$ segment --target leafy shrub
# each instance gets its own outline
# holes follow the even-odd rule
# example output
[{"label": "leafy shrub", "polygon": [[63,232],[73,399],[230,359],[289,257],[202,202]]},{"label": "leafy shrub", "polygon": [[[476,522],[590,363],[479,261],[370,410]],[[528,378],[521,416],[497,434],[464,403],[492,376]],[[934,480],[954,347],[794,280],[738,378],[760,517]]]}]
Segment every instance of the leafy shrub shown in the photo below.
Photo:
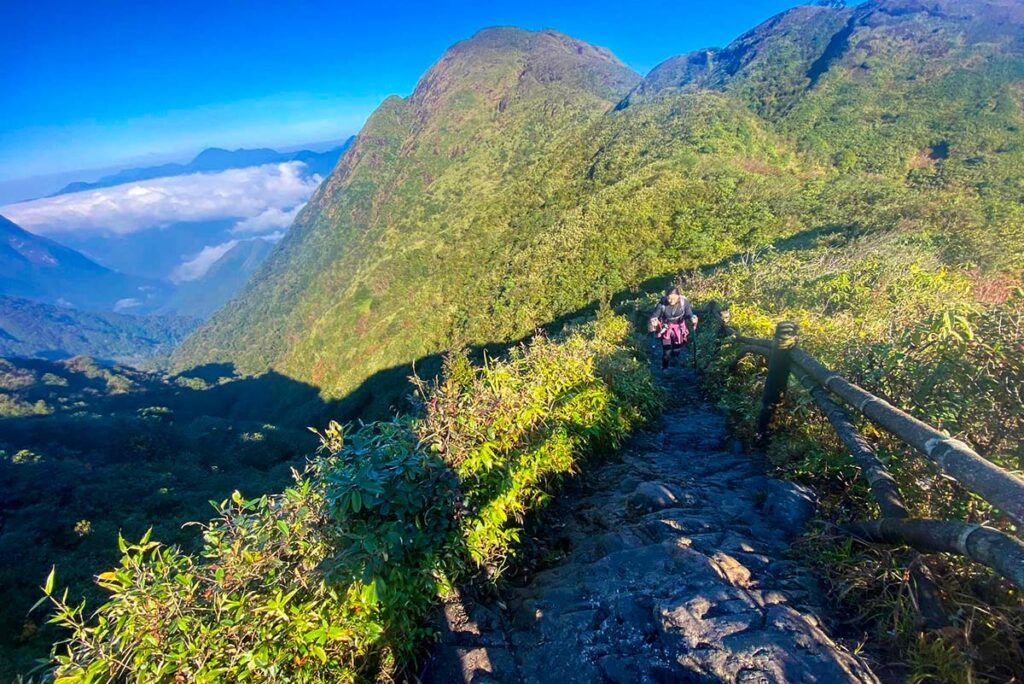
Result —
[{"label": "leafy shrub", "polygon": [[[188,520],[205,520],[212,512],[210,500],[221,501],[237,488],[253,498],[291,485],[291,467],[301,468],[318,441],[305,428],[321,421],[307,416],[326,412],[327,405],[310,400],[317,391],[280,378],[236,378],[201,391],[184,390],[166,377],[121,366],[99,366],[83,358],[52,362],[38,359],[0,360],[0,392],[28,408],[43,401],[52,410],[47,414],[0,417],[0,476],[5,494],[0,500],[0,559],[0,580],[8,599],[0,604],[0,682],[12,681],[47,656],[62,630],[46,623],[42,610],[28,615],[40,581],[54,563],[71,594],[97,606],[107,593],[94,583],[95,574],[116,564],[120,556],[115,543],[119,529],[126,538],[137,540],[152,526],[153,536],[188,553],[197,553],[203,543],[198,527],[181,527]],[[110,378],[124,376],[134,388],[130,393],[112,393]],[[91,522],[91,534],[81,535],[75,528],[82,519]],[[246,435],[262,434],[261,441],[248,441]]]},{"label": "leafy shrub", "polygon": [[558,479],[579,469],[583,458],[598,449],[613,447],[657,407],[658,397],[647,370],[627,345],[628,322],[606,314],[556,339],[540,337],[500,360],[473,367],[463,355],[448,358],[444,379],[419,385],[420,414],[366,425],[348,435],[334,422],[321,434],[322,452],[284,493],[247,500],[238,493],[218,506],[219,517],[204,527],[204,547],[198,556],[144,538],[137,544],[121,543],[121,567],[97,577],[111,597],[90,618],[84,608],[54,594],[52,573],[44,589],[57,609],[53,621],[71,630],[70,639],[55,650],[57,682],[144,681],[357,681],[392,673],[408,663],[427,632],[422,620],[438,595],[483,567],[494,577],[512,555],[523,517],[546,500]]},{"label": "leafy shrub", "polygon": [[579,456],[599,448],[615,448],[633,425],[654,410],[657,394],[639,362],[626,350],[607,341],[625,339],[629,326],[623,318],[603,316],[585,330],[560,341],[538,337],[527,347],[515,348],[506,359],[474,369],[464,355],[449,357],[443,380],[421,391],[427,396],[425,416],[418,426],[419,437],[457,473],[466,511],[462,527],[464,542],[474,562],[494,573],[499,572],[512,546],[518,541],[519,529],[508,522],[521,523],[526,512],[545,502],[551,483],[579,468]]}]

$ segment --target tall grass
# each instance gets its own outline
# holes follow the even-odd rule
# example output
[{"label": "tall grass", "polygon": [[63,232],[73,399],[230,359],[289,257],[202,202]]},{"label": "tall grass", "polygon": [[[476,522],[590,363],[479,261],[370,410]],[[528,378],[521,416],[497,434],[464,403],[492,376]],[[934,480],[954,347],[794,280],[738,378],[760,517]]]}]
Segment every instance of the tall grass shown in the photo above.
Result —
[{"label": "tall grass", "polygon": [[[685,286],[697,299],[728,302],[733,324],[745,335],[770,337],[776,322],[791,319],[801,326],[801,345],[836,371],[925,421],[974,446],[982,455],[1009,470],[1021,471],[1024,462],[1024,293],[1015,277],[965,268],[951,268],[938,259],[927,237],[907,230],[858,235],[838,244],[825,238],[794,252],[754,252],[725,267],[689,277]],[[919,624],[900,551],[856,544],[837,531],[836,524],[879,515],[860,472],[805,393],[794,386],[787,409],[777,416],[768,455],[777,474],[815,487],[822,500],[820,525],[799,544],[806,560],[818,566],[831,583],[834,596],[887,659],[900,660],[913,681],[1001,681],[1024,678],[1024,604],[1018,591],[988,570],[958,558],[942,556],[931,558],[951,621],[950,628],[926,635]],[[860,426],[894,476],[913,516],[991,524],[1015,534],[1021,532],[989,506],[893,438],[863,421]],[[735,365],[736,347],[719,347],[703,342],[709,391],[731,412],[739,435],[752,438],[764,371],[763,360],[748,356]]]}]

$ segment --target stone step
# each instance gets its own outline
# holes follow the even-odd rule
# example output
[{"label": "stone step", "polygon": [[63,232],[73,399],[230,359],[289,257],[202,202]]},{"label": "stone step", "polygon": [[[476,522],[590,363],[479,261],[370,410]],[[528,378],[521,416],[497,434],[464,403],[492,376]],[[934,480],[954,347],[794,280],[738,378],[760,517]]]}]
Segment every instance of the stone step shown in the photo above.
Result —
[{"label": "stone step", "polygon": [[558,502],[565,521],[550,538],[565,554],[555,566],[536,572],[524,586],[503,588],[500,600],[490,599],[483,606],[459,596],[446,603],[438,621],[440,638],[424,671],[425,682],[779,682],[877,682],[868,665],[852,650],[829,635],[823,592],[814,575],[788,556],[787,540],[800,533],[815,510],[814,493],[790,483],[765,477],[762,459],[729,438],[725,417],[700,400],[693,372],[684,369],[661,377],[676,405],[651,431],[635,436],[619,455],[585,477],[575,502]]}]

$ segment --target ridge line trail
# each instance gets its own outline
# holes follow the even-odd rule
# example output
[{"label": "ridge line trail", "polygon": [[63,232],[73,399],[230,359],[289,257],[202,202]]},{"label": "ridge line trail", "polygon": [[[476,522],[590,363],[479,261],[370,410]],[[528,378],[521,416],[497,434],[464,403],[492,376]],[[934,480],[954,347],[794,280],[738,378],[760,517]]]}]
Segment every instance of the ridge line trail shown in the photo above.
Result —
[{"label": "ridge line trail", "polygon": [[774,684],[786,682],[878,682],[868,665],[847,646],[832,640],[825,625],[824,596],[812,574],[787,556],[788,542],[813,514],[814,504],[799,486],[765,477],[760,457],[728,444],[726,418],[698,395],[694,370],[671,370],[662,382],[671,396],[671,405],[654,425],[630,439],[615,456],[584,471],[580,484],[555,497],[544,520],[558,520],[563,528],[542,533],[546,544],[564,549],[564,556],[516,584],[511,579],[500,591],[500,600],[456,596],[445,602],[437,617],[441,635],[423,671],[424,682],[510,683],[515,682],[732,682]]}]

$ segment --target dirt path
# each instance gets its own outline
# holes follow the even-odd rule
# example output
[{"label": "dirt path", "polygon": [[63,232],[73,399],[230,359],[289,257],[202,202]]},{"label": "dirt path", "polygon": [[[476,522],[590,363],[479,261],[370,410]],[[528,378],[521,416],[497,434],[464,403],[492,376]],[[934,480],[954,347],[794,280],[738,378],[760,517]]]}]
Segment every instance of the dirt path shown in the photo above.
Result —
[{"label": "dirt path", "polygon": [[692,370],[672,370],[665,379],[676,404],[649,431],[638,435],[621,450],[621,457],[584,476],[584,490],[578,498],[560,500],[566,526],[556,535],[565,547],[564,559],[532,576],[526,586],[505,588],[500,598],[481,604],[457,597],[445,605],[441,619],[442,637],[424,671],[425,682],[558,682],[737,682],[750,683],[878,681],[864,662],[830,637],[821,617],[823,596],[813,576],[787,556],[788,539],[800,531],[815,508],[809,493],[792,484],[765,477],[758,457],[727,446],[726,419],[698,396]]}]

